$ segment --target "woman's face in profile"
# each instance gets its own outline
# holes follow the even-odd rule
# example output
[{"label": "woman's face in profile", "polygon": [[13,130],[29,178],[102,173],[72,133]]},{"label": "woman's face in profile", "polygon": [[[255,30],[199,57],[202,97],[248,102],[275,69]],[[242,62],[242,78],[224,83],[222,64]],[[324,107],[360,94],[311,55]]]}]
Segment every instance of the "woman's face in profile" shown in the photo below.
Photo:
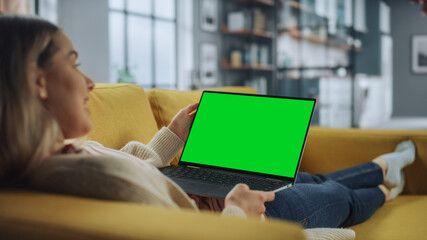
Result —
[{"label": "woman's face in profile", "polygon": [[69,38],[61,31],[54,35],[53,39],[58,49],[52,58],[52,64],[48,69],[44,71],[46,82],[47,97],[44,101],[44,105],[48,110],[57,120],[64,135],[65,139],[82,137],[91,131],[92,125],[89,116],[89,111],[86,107],[89,100],[88,94],[94,88],[94,82],[77,69],[79,64],[77,59],[78,55],[73,46]]}]

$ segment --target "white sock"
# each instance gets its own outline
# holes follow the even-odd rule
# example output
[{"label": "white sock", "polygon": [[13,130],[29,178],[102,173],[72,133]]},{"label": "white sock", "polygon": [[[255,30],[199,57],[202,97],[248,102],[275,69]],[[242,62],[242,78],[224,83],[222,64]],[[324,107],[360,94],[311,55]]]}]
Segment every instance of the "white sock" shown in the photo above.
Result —
[{"label": "white sock", "polygon": [[401,171],[401,181],[399,185],[391,189],[390,189],[388,201],[389,201],[395,198],[399,195],[400,195],[403,190],[405,182],[404,173],[405,172]]},{"label": "white sock", "polygon": [[403,188],[402,184],[404,184],[403,173],[402,169],[406,166],[414,162],[415,158],[415,145],[411,140],[407,140],[398,144],[394,152],[382,155],[380,157],[387,161],[388,167],[384,181],[384,184],[390,189],[395,187],[399,187]]}]

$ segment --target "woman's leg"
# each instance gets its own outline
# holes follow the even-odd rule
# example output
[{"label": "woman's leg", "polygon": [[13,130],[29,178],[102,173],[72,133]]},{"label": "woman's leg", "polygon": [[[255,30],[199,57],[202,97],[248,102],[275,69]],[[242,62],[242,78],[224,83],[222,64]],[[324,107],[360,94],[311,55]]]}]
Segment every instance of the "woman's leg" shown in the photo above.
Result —
[{"label": "woman's leg", "polygon": [[373,162],[369,162],[353,167],[345,169],[330,173],[325,175],[327,178],[335,181],[342,184],[347,187],[351,189],[369,188],[376,187],[381,184],[383,184],[384,178],[384,172],[381,166]]},{"label": "woman's leg", "polygon": [[[407,141],[398,145],[395,152],[381,156],[371,162],[347,169],[324,175],[312,175],[303,172],[299,173],[296,180],[296,184],[292,187],[276,193],[275,201],[266,203],[266,214],[268,217],[288,220],[301,223],[305,228],[322,227],[348,227],[362,222],[369,218],[384,202],[393,198],[392,192],[382,184],[386,175],[385,179],[403,187],[402,168],[413,162],[415,157],[415,147],[412,142]],[[390,169],[394,169],[395,174],[391,174]]]},{"label": "woman's leg", "polygon": [[385,195],[379,187],[360,189],[354,190],[332,180],[328,180],[319,184],[301,183],[276,193],[275,201],[266,203],[266,215],[271,218],[277,218],[301,223],[305,228],[324,227],[344,227],[353,225],[364,221],[370,217],[385,201]]},{"label": "woman's leg", "polygon": [[[400,193],[403,188],[404,181],[404,177],[402,169],[413,162],[415,158],[415,144],[411,141],[403,141],[397,145],[394,152],[382,155],[376,158],[371,162],[363,164],[350,168],[324,175],[316,175],[312,176],[307,173],[299,173],[295,183],[321,183],[328,180],[334,180],[352,189],[375,187],[385,182],[386,186],[390,189],[397,186],[400,189],[397,194]],[[382,170],[382,174],[378,173]],[[394,198],[395,193],[391,198]]]},{"label": "woman's leg", "polygon": [[296,181],[296,184],[305,183],[314,183],[319,184],[329,180],[332,180],[342,184],[347,187],[351,189],[366,188],[375,187],[383,183],[384,176],[382,168],[377,164],[372,162],[368,162],[360,165],[331,173],[323,175],[319,174],[315,175],[311,175],[307,173],[303,172],[298,173]]}]

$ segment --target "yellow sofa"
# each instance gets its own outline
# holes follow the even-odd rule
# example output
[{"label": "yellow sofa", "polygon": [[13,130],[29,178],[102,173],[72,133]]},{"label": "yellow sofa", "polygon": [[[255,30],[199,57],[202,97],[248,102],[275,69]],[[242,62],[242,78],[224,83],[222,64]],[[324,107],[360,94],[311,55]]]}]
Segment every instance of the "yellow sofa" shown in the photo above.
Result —
[{"label": "yellow sofa", "polygon": [[[221,217],[217,214],[205,212],[199,213],[187,210],[173,210],[132,203],[109,201],[15,189],[1,189],[0,194],[0,239],[305,239],[301,226],[289,222],[273,220],[263,222],[257,219],[244,219],[232,217]],[[311,127],[301,169],[313,173],[325,173],[363,163],[383,153],[392,151],[397,143],[406,139],[412,139],[417,145],[417,154],[415,163],[406,169],[407,183],[403,195],[383,206],[368,221],[353,227],[357,239],[422,239],[427,237],[426,221],[427,205],[427,184],[425,183],[427,171],[427,131],[391,131],[344,129],[330,129]],[[147,144],[160,127],[167,125],[178,110],[198,100],[201,94],[201,90],[185,92],[158,89],[144,90],[140,86],[123,84],[99,84],[91,94],[89,107],[94,127],[88,138],[100,142],[105,146],[117,149],[133,139]],[[254,89],[242,87],[229,87],[216,90],[239,92],[256,93]]]}]

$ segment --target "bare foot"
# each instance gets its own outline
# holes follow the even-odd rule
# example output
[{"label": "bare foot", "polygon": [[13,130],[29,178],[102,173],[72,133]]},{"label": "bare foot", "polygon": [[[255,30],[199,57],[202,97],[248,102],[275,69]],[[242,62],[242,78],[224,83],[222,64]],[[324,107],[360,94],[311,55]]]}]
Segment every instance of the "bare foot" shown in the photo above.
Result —
[{"label": "bare foot", "polygon": [[388,166],[387,161],[384,159],[380,157],[378,157],[371,161],[373,162],[380,166],[383,171],[383,179],[384,181],[387,172]]}]

